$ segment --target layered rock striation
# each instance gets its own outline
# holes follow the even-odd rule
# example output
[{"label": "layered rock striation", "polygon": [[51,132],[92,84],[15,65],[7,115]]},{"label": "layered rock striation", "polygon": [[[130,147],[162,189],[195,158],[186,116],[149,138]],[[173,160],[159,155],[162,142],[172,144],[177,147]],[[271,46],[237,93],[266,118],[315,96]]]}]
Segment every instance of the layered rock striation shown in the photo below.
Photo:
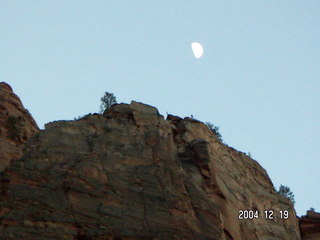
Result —
[{"label": "layered rock striation", "polygon": [[299,220],[301,235],[302,239],[305,240],[319,240],[320,238],[320,213],[319,213],[312,211],[307,211],[307,213],[306,215],[301,217]]},{"label": "layered rock striation", "polygon": [[1,82],[0,85],[0,154],[0,172],[4,170],[5,167],[9,165],[11,159],[20,157],[22,153],[22,145],[28,138],[32,136],[39,131],[38,127],[36,123],[29,112],[25,109],[18,96],[14,94],[11,87],[7,83]]},{"label": "layered rock striation", "polygon": [[[116,104],[102,114],[92,114],[76,121],[58,121],[47,124],[45,129],[26,139],[22,156],[10,159],[10,164],[0,175],[0,239],[12,240],[16,239],[37,240],[43,239],[114,240],[136,240],[141,239],[164,240],[257,240],[296,240],[300,239],[298,220],[291,202],[277,194],[267,173],[258,163],[247,155],[225,145],[201,122],[193,119],[168,115],[167,120],[162,117],[154,107],[133,101],[129,104]],[[259,211],[259,218],[239,220],[239,210]],[[265,219],[264,210],[272,210],[277,218]],[[289,219],[280,219],[279,211],[288,211]],[[33,124],[35,133],[37,128]]]}]

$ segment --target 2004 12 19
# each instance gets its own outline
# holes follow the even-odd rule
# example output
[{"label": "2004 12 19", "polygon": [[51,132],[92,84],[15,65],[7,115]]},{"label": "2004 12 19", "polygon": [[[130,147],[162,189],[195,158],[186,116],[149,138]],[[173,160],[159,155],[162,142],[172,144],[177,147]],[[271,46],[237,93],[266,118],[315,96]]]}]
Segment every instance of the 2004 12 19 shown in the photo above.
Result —
[{"label": "2004 12 19", "polygon": [[261,215],[259,211],[260,210],[239,210],[238,219],[241,220],[263,219],[271,220],[280,219],[285,219],[285,220],[289,218],[289,211],[287,210],[283,210],[275,211],[271,209],[267,210],[264,210]]}]

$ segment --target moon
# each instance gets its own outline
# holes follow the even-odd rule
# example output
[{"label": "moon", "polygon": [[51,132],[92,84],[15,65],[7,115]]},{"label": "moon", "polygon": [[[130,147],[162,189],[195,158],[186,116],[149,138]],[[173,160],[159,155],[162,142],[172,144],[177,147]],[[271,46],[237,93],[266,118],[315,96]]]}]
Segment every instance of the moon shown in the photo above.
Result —
[{"label": "moon", "polygon": [[198,42],[192,42],[191,45],[192,50],[195,57],[196,58],[198,59],[202,57],[204,52],[204,50],[202,44],[201,44]]}]

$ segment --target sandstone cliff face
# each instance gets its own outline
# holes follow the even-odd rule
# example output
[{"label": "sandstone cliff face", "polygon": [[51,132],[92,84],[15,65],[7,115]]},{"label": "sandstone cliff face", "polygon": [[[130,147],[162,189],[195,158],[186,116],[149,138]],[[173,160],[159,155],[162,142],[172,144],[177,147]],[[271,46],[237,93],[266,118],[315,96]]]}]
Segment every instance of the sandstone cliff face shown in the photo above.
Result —
[{"label": "sandstone cliff face", "polygon": [[11,159],[20,157],[22,153],[21,145],[30,137],[39,131],[38,127],[36,123],[30,114],[23,106],[18,96],[13,93],[12,88],[7,84],[1,81],[0,86],[0,154],[0,172],[4,170],[5,167],[9,165]]},{"label": "sandstone cliff face", "polygon": [[[129,104],[119,104],[112,107],[102,115],[94,114],[76,121],[58,121],[47,124],[46,129],[31,137],[24,145],[25,150],[22,157],[13,161],[0,177],[1,184],[0,213],[0,239],[31,239],[128,240],[149,239],[158,240],[191,239],[211,240],[215,239],[230,240],[278,240],[282,239],[293,240],[300,239],[298,223],[293,207],[289,201],[277,195],[265,170],[255,161],[244,154],[221,143],[203,123],[189,118],[182,119],[171,115],[165,121],[156,108],[136,102]],[[259,210],[261,219],[245,220],[238,220],[239,210]],[[273,220],[266,220],[262,212],[271,208],[278,218]],[[289,210],[289,219],[284,220],[279,219],[279,210]]]},{"label": "sandstone cliff face", "polygon": [[319,213],[312,211],[307,211],[307,215],[306,216],[302,216],[299,221],[300,225],[301,236],[303,240],[319,240],[320,238],[320,213]]}]

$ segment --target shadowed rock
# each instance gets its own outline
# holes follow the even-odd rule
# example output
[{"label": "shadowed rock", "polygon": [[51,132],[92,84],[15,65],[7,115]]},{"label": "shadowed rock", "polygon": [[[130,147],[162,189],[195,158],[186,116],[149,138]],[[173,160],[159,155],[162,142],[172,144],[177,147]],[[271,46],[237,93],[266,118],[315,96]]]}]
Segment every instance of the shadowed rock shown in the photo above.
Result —
[{"label": "shadowed rock", "polygon": [[[14,160],[0,176],[1,185],[0,212],[0,239],[46,239],[135,240],[142,239],[165,240],[218,240],[249,240],[262,239],[277,240],[281,239],[294,240],[300,239],[298,223],[293,206],[289,201],[278,196],[265,170],[253,159],[221,143],[213,133],[202,123],[189,118],[184,119],[169,115],[166,121],[154,107],[133,101],[129,104],[115,104],[102,115],[94,114],[76,121],[58,121],[47,124],[46,129],[25,141],[23,155],[18,159]],[[289,210],[289,219],[266,220],[262,212],[267,209],[273,209],[276,215],[281,210]],[[239,210],[258,210],[262,219],[239,220]]]},{"label": "shadowed rock", "polygon": [[307,215],[306,216],[302,216],[299,221],[302,240],[316,240],[320,239],[320,213],[319,213],[312,211],[307,211]]},{"label": "shadowed rock", "polygon": [[9,165],[10,161],[15,158],[19,158],[22,153],[22,145],[28,138],[32,136],[39,131],[38,127],[36,123],[29,112],[24,108],[18,96],[13,93],[11,86],[4,82],[0,82],[0,154],[0,172],[4,170],[5,167]]}]

